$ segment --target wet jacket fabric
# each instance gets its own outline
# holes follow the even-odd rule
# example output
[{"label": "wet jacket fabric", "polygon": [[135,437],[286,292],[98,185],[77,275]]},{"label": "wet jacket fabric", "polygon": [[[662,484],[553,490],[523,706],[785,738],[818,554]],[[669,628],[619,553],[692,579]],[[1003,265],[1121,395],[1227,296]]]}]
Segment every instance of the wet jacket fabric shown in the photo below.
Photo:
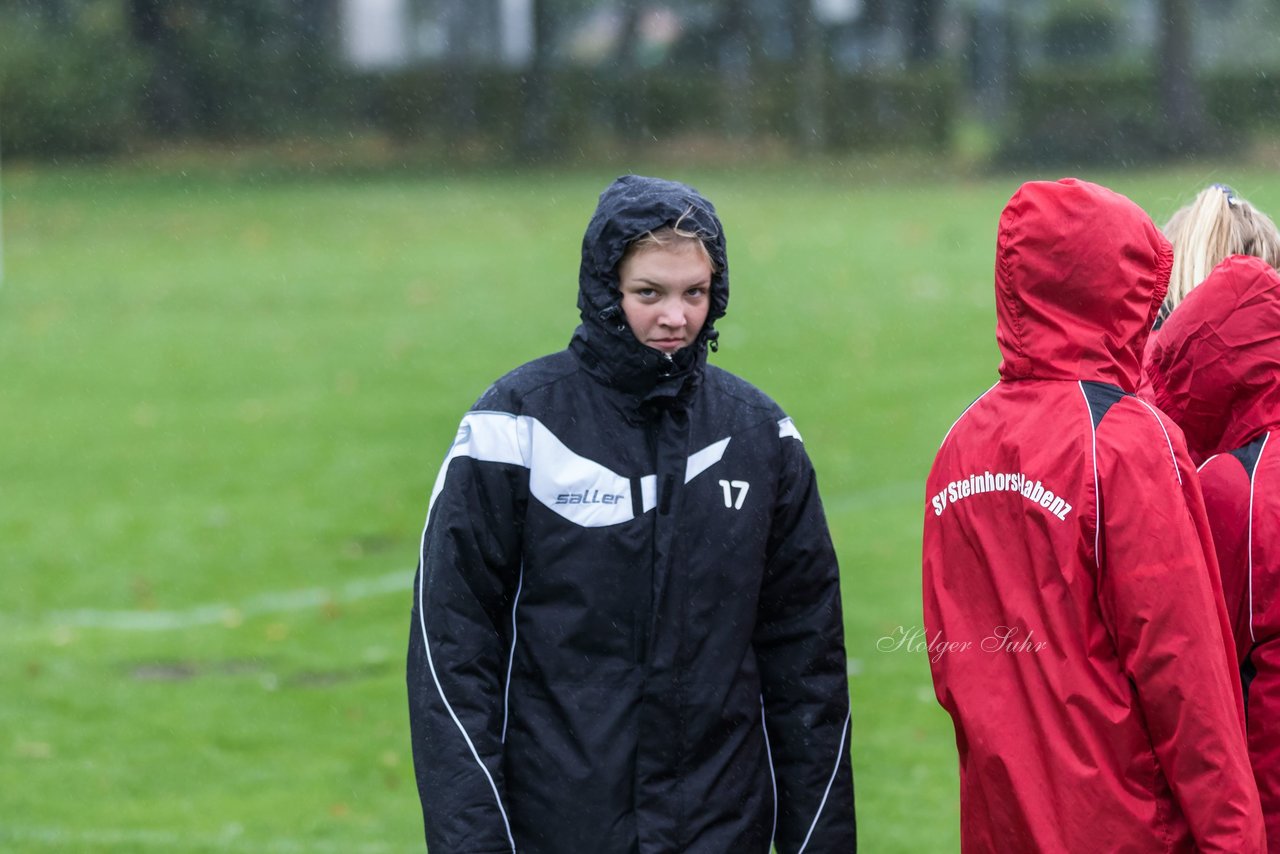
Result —
[{"label": "wet jacket fabric", "polygon": [[1265,816],[1269,851],[1280,852],[1280,701],[1280,446],[1275,433],[1280,429],[1280,275],[1259,258],[1233,255],[1220,263],[1171,316],[1147,367],[1143,391],[1183,428],[1192,457],[1204,460],[1200,476],[1244,685],[1249,750]]},{"label": "wet jacket fabric", "polygon": [[945,437],[928,478],[923,543],[924,614],[937,699],[953,719],[960,763],[962,849],[967,852],[1256,852],[1263,846],[1260,812],[1243,739],[1243,711],[1203,502],[1180,432],[1169,419],[1134,395],[1144,341],[1167,287],[1172,249],[1143,212],[1125,198],[1093,184],[1070,179],[1026,184],[1011,199],[1000,218],[996,266],[997,339],[1002,356],[997,383],[966,409]]},{"label": "wet jacket fabric", "polygon": [[[415,765],[429,848],[433,854],[465,852],[655,852],[761,852],[850,852],[855,850],[849,703],[837,566],[811,464],[794,423],[761,391],[705,361],[729,295],[723,233],[711,204],[684,185],[629,176],[607,188],[584,237],[579,303],[582,321],[567,350],[524,365],[497,381],[464,418],[436,482],[423,535],[409,650],[408,683]],[[670,357],[637,342],[620,311],[616,267],[629,241],[682,217],[705,236],[716,267],[709,320],[695,343]]]}]

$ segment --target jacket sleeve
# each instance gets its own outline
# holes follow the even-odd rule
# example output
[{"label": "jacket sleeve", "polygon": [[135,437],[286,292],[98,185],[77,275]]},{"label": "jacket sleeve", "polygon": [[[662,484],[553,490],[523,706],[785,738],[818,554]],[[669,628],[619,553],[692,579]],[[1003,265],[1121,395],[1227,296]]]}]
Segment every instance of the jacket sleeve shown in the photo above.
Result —
[{"label": "jacket sleeve", "polygon": [[504,696],[511,607],[519,575],[523,522],[528,486],[527,470],[518,465],[518,442],[514,416],[491,414],[476,420],[474,412],[466,418],[438,477],[422,538],[409,639],[407,678],[413,756],[428,847],[435,854],[485,854],[514,851],[502,767]]},{"label": "jacket sleeve", "polygon": [[1150,732],[1154,752],[1201,852],[1252,852],[1266,850],[1260,809],[1243,736],[1243,710],[1234,651],[1200,489],[1179,431],[1170,421],[1126,406],[1126,411],[1109,414],[1098,430],[1096,463],[1099,482],[1098,592],[1101,610]]},{"label": "jacket sleeve", "polygon": [[832,546],[812,466],[797,435],[781,438],[782,470],[774,509],[754,643],[761,678],[766,731],[777,797],[775,846],[779,854],[838,852],[844,854],[857,850],[852,772],[849,759],[850,710],[837,561]]}]

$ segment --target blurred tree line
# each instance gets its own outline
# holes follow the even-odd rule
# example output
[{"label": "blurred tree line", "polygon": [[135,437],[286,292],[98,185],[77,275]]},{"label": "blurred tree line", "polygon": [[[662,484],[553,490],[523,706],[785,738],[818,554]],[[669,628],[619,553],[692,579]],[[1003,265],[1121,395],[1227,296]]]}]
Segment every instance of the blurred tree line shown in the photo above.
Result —
[{"label": "blurred tree line", "polygon": [[[402,0],[398,60],[370,65],[351,59],[349,31],[361,0],[0,0],[0,145],[5,152],[41,156],[114,151],[192,138],[240,141],[296,136],[334,137],[371,130],[456,149],[473,146],[539,160],[597,145],[650,144],[680,136],[772,140],[798,150],[912,146],[944,150],[964,110],[995,129],[1004,160],[1131,158],[1203,151],[1280,114],[1280,76],[1256,65],[1198,73],[1194,45],[1198,16],[1192,0],[1129,0],[1156,12],[1151,45],[1137,48],[1119,4],[1095,0],[809,0],[523,0],[524,6],[492,0]],[[499,49],[512,5],[524,8],[523,50]]]},{"label": "blurred tree line", "polygon": [[230,138],[276,136],[336,114],[329,102],[330,86],[342,77],[332,45],[334,2],[295,0],[0,0],[0,143],[5,150],[40,155],[110,151],[152,139],[195,137]]}]

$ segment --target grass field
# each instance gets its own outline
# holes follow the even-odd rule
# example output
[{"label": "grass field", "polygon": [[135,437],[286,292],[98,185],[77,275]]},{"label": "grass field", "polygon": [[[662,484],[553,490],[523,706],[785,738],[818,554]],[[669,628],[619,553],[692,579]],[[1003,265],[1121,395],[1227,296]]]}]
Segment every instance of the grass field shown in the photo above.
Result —
[{"label": "grass field", "polygon": [[[421,822],[409,756],[403,666],[416,542],[431,485],[460,415],[497,374],[565,344],[574,324],[578,244],[597,194],[614,172],[488,176],[338,176],[95,168],[6,169],[3,187],[5,281],[0,289],[0,571],[0,851],[389,852],[421,850]],[[884,180],[872,169],[665,170],[698,186],[717,202],[729,234],[733,294],[716,362],[767,389],[795,418],[817,467],[842,565],[854,716],[853,754],[864,852],[948,852],[958,848],[956,770],[950,723],[933,699],[924,653],[877,652],[877,638],[919,625],[919,531],[924,473],[950,421],[996,377],[991,278],[996,216],[1019,180]],[[1280,211],[1280,178],[1207,167],[1174,172],[1091,176],[1129,194],[1161,220],[1209,180],[1226,180],[1265,210]]]}]

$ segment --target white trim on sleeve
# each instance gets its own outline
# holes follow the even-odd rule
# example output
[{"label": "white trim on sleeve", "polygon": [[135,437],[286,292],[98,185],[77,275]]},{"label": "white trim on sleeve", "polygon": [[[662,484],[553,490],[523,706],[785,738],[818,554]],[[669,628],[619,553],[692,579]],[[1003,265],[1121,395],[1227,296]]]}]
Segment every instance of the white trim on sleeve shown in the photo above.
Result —
[{"label": "white trim on sleeve", "polygon": [[1168,432],[1156,411],[1151,405],[1134,395],[1134,399],[1145,407],[1156,421],[1164,435],[1178,483],[1182,485],[1182,480],[1178,466],[1175,452],[1170,438]]},{"label": "white trim on sleeve", "polygon": [[1248,518],[1248,564],[1249,624],[1251,641],[1257,642],[1254,626],[1253,563],[1253,536],[1254,524],[1253,517],[1254,495],[1254,488],[1264,452],[1270,436],[1269,431],[1264,438],[1250,476],[1250,488]]},{"label": "white trim on sleeve", "polygon": [[846,714],[839,744],[836,754],[836,760],[824,794],[803,843],[798,850],[796,854],[803,854],[817,825],[830,793],[831,788],[840,769],[844,746],[850,723],[851,709]]},{"label": "white trim on sleeve", "polygon": [[1081,391],[1086,407],[1085,413],[1091,430],[1091,457],[1093,473],[1095,512],[1095,540],[1094,544],[1095,560],[1095,566],[1100,570],[1100,518],[1101,498],[1099,494],[1097,462],[1096,427],[1094,426],[1092,410],[1083,381],[1078,381],[1078,385]]}]

